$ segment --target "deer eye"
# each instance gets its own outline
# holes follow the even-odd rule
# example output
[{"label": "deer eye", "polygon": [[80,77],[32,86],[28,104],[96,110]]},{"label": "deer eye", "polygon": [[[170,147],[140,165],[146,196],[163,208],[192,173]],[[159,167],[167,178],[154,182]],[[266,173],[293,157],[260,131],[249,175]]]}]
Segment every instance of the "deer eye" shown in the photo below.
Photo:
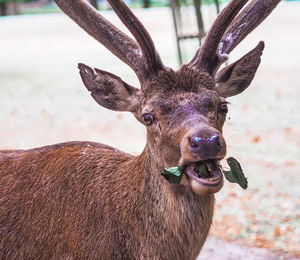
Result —
[{"label": "deer eye", "polygon": [[228,108],[227,103],[221,103],[219,107],[219,111],[224,114],[227,114],[228,110]]},{"label": "deer eye", "polygon": [[152,124],[154,120],[154,116],[150,114],[144,114],[143,117],[143,119],[146,124],[147,126],[148,124],[148,126]]}]

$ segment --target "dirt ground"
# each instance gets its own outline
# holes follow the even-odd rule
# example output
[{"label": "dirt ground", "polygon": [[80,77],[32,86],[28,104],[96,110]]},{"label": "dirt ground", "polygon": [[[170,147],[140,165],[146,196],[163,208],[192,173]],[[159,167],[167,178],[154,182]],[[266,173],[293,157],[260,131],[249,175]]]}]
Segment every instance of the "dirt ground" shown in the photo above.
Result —
[{"label": "dirt ground", "polygon": [[[299,176],[300,156],[300,79],[299,75],[300,69],[300,2],[281,2],[272,15],[233,52],[230,58],[231,63],[255,46],[259,40],[264,40],[266,45],[261,64],[255,79],[250,88],[241,95],[230,99],[230,110],[224,133],[228,146],[228,156],[233,156],[239,159],[248,178],[249,188],[245,192],[235,185],[226,183],[224,188],[216,195],[216,207],[213,226],[208,240],[199,259],[289,259],[300,255],[300,180]],[[145,145],[145,130],[131,114],[111,112],[97,105],[82,84],[76,67],[79,61],[115,73],[130,84],[138,86],[136,78],[132,71],[85,33],[63,14],[0,18],[0,149],[13,148],[23,149],[72,140],[87,140],[105,143],[134,154],[140,153]],[[137,10],[137,14],[149,30],[166,66],[177,68],[176,49],[170,10],[163,9]],[[112,12],[108,11],[103,13],[110,21],[123,28]],[[191,42],[187,46],[190,52],[195,52],[195,43]],[[206,20],[214,18],[207,15]],[[262,247],[267,249],[257,249],[253,247]]]}]

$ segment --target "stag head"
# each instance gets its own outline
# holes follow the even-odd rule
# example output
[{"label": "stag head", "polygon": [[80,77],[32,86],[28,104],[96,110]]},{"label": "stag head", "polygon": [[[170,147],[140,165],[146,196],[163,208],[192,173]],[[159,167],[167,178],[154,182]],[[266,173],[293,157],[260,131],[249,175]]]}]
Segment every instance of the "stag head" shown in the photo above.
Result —
[{"label": "stag head", "polygon": [[[85,1],[75,0],[64,1],[56,0],[61,9],[66,13],[90,34],[133,69],[139,79],[141,85],[139,89],[129,85],[120,78],[106,71],[91,68],[81,63],[78,65],[82,80],[94,99],[102,106],[111,110],[132,112],[139,122],[145,125],[147,129],[147,144],[145,150],[149,159],[155,167],[162,170],[167,167],[180,165],[185,167],[185,173],[181,184],[191,187],[194,192],[200,195],[214,193],[220,190],[223,184],[223,177],[218,163],[226,155],[226,143],[222,134],[222,130],[228,109],[226,98],[236,95],[244,91],[250,84],[260,63],[260,58],[265,45],[261,41],[256,47],[240,59],[219,71],[220,65],[225,62],[231,50],[269,14],[279,1],[254,0],[241,11],[247,0],[232,0],[222,11],[206,36],[205,41],[192,60],[176,71],[164,66],[147,31],[126,5],[120,0],[107,0],[114,10],[136,39],[136,42],[113,26]],[[199,176],[193,169],[197,162],[203,163],[210,173],[210,178]]]}]

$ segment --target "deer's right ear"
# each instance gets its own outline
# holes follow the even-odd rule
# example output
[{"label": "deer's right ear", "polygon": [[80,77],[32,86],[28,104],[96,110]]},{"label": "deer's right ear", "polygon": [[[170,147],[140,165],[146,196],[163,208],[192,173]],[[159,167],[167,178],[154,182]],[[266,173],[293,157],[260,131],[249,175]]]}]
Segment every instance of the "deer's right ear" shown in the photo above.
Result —
[{"label": "deer's right ear", "polygon": [[216,89],[219,94],[223,97],[227,98],[238,94],[244,91],[250,84],[254,77],[261,60],[262,52],[264,48],[264,43],[260,42],[256,47],[241,58],[237,61],[229,65],[216,74]]},{"label": "deer's right ear", "polygon": [[91,92],[92,97],[102,106],[108,109],[118,111],[126,111],[135,112],[137,108],[139,101],[139,96],[140,90],[129,85],[120,78],[115,75],[105,71],[100,70],[95,68],[94,70],[85,64],[79,63],[78,66],[82,80],[87,89]]}]

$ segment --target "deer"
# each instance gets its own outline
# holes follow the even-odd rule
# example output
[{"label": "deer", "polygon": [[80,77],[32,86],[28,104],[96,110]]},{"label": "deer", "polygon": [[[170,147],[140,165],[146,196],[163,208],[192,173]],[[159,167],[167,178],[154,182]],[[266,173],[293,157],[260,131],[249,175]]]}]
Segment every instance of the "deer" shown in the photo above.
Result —
[{"label": "deer", "polygon": [[[110,110],[131,112],[147,129],[147,141],[143,152],[136,157],[104,144],[85,141],[69,142],[26,150],[1,150],[0,158],[0,259],[196,259],[208,235],[212,222],[215,199],[214,194],[222,188],[224,182],[220,162],[226,156],[226,144],[222,131],[228,109],[226,99],[245,91],[252,81],[260,63],[264,45],[262,41],[240,59],[221,68],[234,48],[271,13],[280,1],[276,0],[235,0],[230,1],[216,19],[194,57],[175,71],[164,65],[148,32],[128,6],[122,0],[108,0],[113,10],[133,35],[134,39],[126,35],[107,20],[85,0],[55,0],[56,4],[81,27],[133,70],[140,83],[140,88],[133,87],[114,74],[79,63],[79,72],[84,85],[98,104]],[[164,168],[178,165],[185,167],[180,184],[169,183],[161,174]],[[208,169],[209,177],[196,174],[194,167],[199,162]]]}]

